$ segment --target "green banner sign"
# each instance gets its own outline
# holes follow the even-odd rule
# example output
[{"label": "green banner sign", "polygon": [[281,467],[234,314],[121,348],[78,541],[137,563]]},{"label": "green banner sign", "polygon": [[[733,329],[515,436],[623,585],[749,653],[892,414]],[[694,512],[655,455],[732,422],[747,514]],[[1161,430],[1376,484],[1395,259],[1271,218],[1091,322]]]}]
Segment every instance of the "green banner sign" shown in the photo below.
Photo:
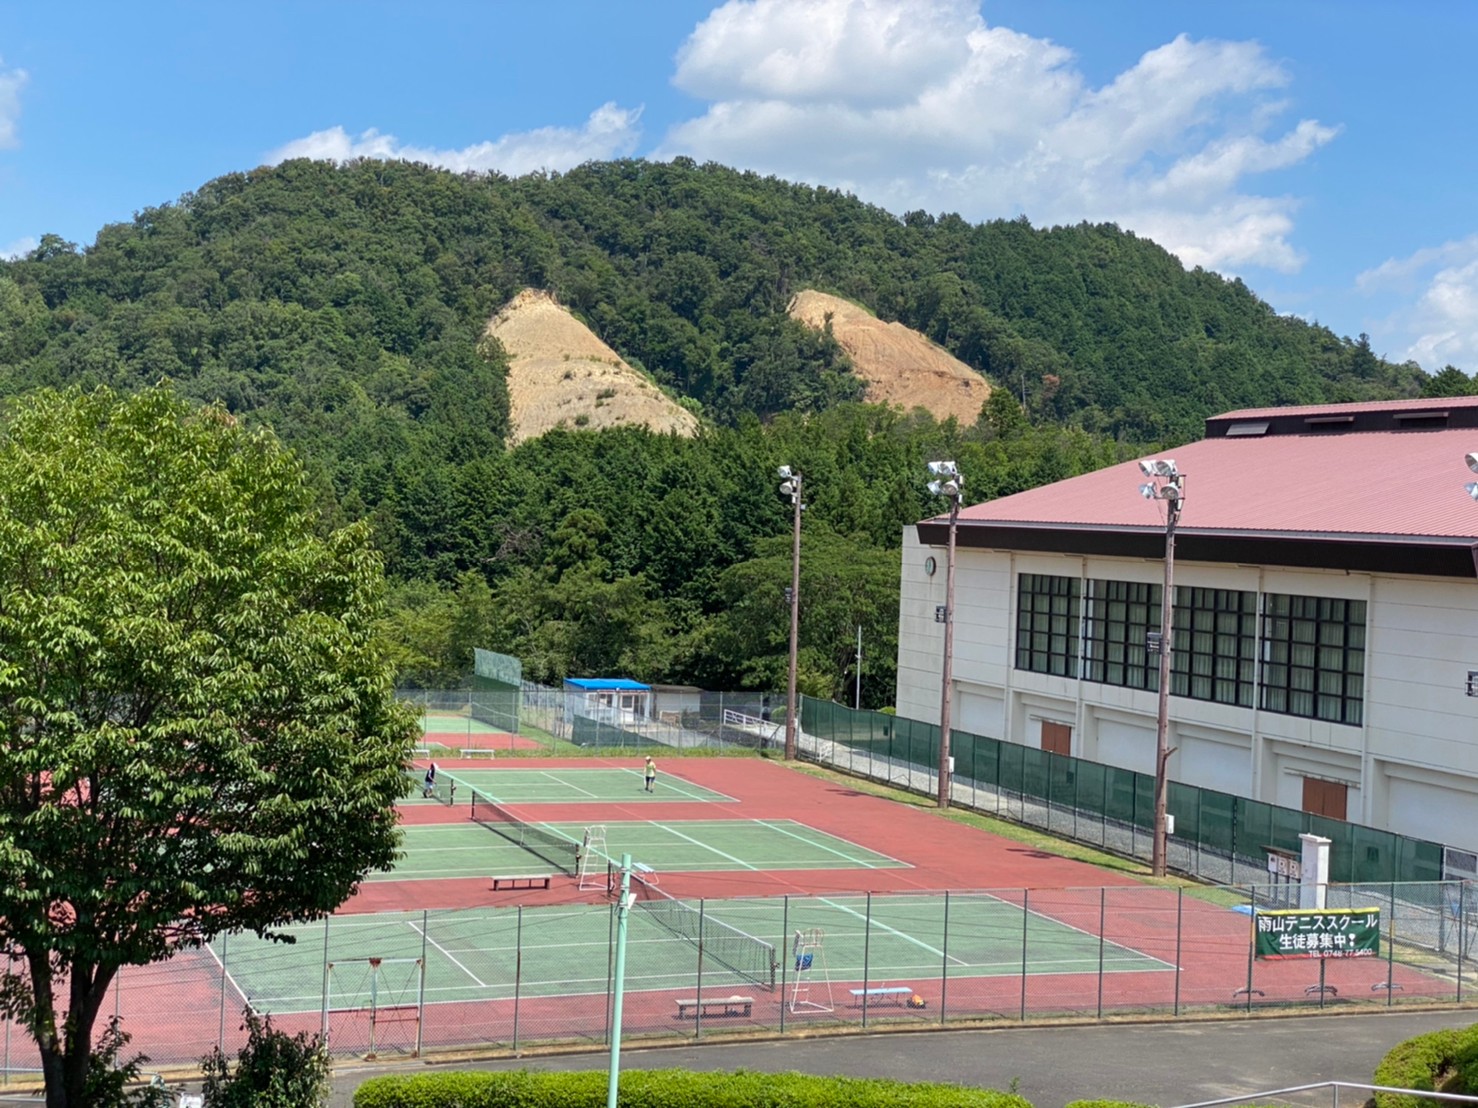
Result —
[{"label": "green banner sign", "polygon": [[1378,908],[1320,909],[1259,910],[1254,913],[1254,937],[1256,958],[1261,959],[1356,957],[1378,956],[1379,952],[1380,917]]}]

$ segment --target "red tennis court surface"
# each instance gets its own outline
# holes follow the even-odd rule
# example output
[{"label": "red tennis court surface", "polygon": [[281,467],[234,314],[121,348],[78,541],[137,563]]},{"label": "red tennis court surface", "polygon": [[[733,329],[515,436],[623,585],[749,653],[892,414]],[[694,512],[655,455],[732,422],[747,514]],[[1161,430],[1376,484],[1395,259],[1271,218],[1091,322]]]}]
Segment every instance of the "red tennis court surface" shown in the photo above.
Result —
[{"label": "red tennis court surface", "polygon": [[[715,1029],[783,1032],[851,1022],[943,1023],[947,1021],[1246,1011],[1275,1006],[1374,1007],[1416,1000],[1463,1001],[1462,986],[1446,966],[1429,972],[1387,957],[1339,959],[1319,960],[1251,961],[1249,918],[1233,909],[1234,893],[1162,888],[967,827],[932,810],[875,797],[850,786],[763,759],[663,756],[658,787],[679,778],[733,798],[717,802],[655,800],[516,805],[522,818],[548,824],[652,821],[680,828],[684,821],[725,819],[793,821],[907,863],[906,868],[660,873],[661,890],[694,903],[773,897],[788,911],[865,893],[856,914],[869,934],[890,939],[870,916],[896,896],[938,893],[947,932],[927,945],[949,947],[950,912],[989,901],[1010,907],[1011,924],[992,941],[1021,944],[1016,962],[961,975],[945,958],[905,982],[926,1006],[920,1010],[892,1005],[893,993],[854,999],[851,990],[879,984],[864,972],[830,982],[834,1002],[824,1014],[797,1004],[786,933],[767,936],[781,953],[776,987],[750,989],[750,1011],[729,1016],[675,1015],[675,999],[714,992],[694,957],[695,984],[681,990],[627,992],[625,1034],[694,1038]],[[408,1051],[418,1035],[425,1048],[457,1045],[516,1049],[537,1042],[601,1043],[609,1033],[609,995],[519,995],[516,987],[506,999],[420,1005],[412,1018],[402,1009],[381,1012],[373,1030],[364,1011],[330,1011],[333,1052],[363,1054],[373,1033],[383,1054]],[[118,1010],[134,1043],[158,1064],[194,1061],[221,1037],[229,1054],[237,1040],[241,994],[212,951],[188,951],[167,964],[126,970],[105,1011]],[[485,877],[448,880],[382,881],[364,885],[339,914],[533,908],[561,904],[610,905],[604,889],[576,890],[573,878],[556,878],[548,890],[493,891]],[[1034,921],[1072,929],[1107,951],[1122,947],[1163,963],[1145,971],[1055,970],[1030,939]],[[508,760],[506,771],[641,767],[640,758]],[[459,794],[455,807],[419,802],[401,808],[406,825],[466,822],[469,813]],[[310,996],[296,1012],[274,1018],[285,1029],[319,1030],[324,1014]],[[437,758],[442,771],[502,772],[505,764],[485,758]],[[7,1047],[5,1070],[26,1068],[26,1050]]]}]

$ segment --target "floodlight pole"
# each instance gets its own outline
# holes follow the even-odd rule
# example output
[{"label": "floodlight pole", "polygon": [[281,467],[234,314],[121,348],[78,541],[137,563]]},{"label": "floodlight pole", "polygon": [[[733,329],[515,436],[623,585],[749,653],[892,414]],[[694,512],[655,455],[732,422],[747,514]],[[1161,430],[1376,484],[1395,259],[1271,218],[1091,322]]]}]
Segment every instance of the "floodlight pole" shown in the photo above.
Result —
[{"label": "floodlight pole", "polygon": [[955,461],[937,461],[928,463],[928,471],[934,478],[926,486],[932,495],[948,497],[950,504],[947,547],[945,602],[941,620],[944,624],[940,725],[937,804],[941,810],[950,806],[952,760],[950,755],[955,562],[957,522],[964,482]]},{"label": "floodlight pole", "polygon": [[1166,528],[1160,642],[1158,704],[1156,742],[1154,823],[1152,849],[1152,876],[1166,877],[1168,844],[1167,812],[1168,802],[1168,762],[1170,751],[1168,746],[1169,702],[1172,661],[1172,632],[1173,628],[1175,531],[1183,499],[1184,475],[1176,475],[1174,483],[1162,486],[1160,497],[1166,504]]},{"label": "floodlight pole", "polygon": [[608,1079],[607,1108],[616,1108],[618,1096],[619,1072],[625,977],[625,960],[628,919],[634,897],[630,890],[632,862],[630,853],[624,853],[621,857],[621,883],[617,903],[617,929],[614,976],[613,1024]]},{"label": "floodlight pole", "polygon": [[952,721],[952,670],[956,544],[957,521],[960,505],[960,496],[957,491],[951,498],[947,547],[940,725],[940,742],[937,805],[941,810],[950,807],[952,759],[950,752]]},{"label": "floodlight pole", "polygon": [[779,473],[784,479],[780,487],[782,494],[790,495],[793,507],[792,579],[789,594],[789,614],[790,618],[785,751],[785,760],[795,760],[797,756],[797,722],[796,718],[798,651],[801,533],[801,524],[803,505],[803,474],[782,466]]}]

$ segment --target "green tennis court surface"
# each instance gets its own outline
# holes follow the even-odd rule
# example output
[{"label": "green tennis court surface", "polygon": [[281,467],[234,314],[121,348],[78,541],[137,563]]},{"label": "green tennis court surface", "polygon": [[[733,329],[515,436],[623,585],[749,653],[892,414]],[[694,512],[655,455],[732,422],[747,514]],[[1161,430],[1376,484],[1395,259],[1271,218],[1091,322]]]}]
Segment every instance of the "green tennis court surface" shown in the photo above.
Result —
[{"label": "green tennis court surface", "polygon": [[[543,803],[649,803],[655,801],[733,802],[734,798],[660,771],[653,793],[645,792],[642,764],[638,761],[629,769],[516,768],[439,770],[437,779],[456,782],[455,802],[470,801],[472,789],[499,802],[514,804]],[[414,794],[415,799],[421,796],[419,788]]]},{"label": "green tennis court surface", "polygon": [[[625,853],[658,871],[714,872],[729,871],[907,868],[907,864],[791,820],[699,820],[668,824],[651,820],[605,823],[605,849],[597,851],[590,871],[604,874],[607,861]],[[565,823],[532,825],[568,846],[568,851],[552,856],[521,847],[501,834],[471,822],[404,827],[403,856],[391,874],[371,874],[366,881],[420,880],[563,871],[574,873],[574,848],[583,843],[588,825]]]},{"label": "green tennis court surface", "polygon": [[[692,989],[698,969],[697,934],[703,934],[703,989],[766,989],[778,1003],[781,983],[794,977],[793,936],[797,930],[823,934],[806,977],[814,991],[819,982],[938,980],[942,971],[951,979],[1033,974],[1169,971],[1169,964],[986,894],[952,894],[946,903],[943,896],[795,897],[682,904],[665,900],[638,903],[632,911],[627,945],[626,988],[633,991]],[[357,1007],[415,1002],[424,959],[427,1004],[533,997],[605,994],[608,984],[612,913],[610,905],[339,916],[319,924],[290,929],[298,941],[291,946],[238,935],[211,947],[240,991],[257,1010],[275,1013],[317,1011],[324,1003],[324,982],[328,981],[330,1008]]]},{"label": "green tennis court surface", "polygon": [[506,733],[508,728],[475,719],[467,715],[441,714],[430,713],[422,716],[423,734],[442,733],[471,734],[482,734],[493,735]]}]

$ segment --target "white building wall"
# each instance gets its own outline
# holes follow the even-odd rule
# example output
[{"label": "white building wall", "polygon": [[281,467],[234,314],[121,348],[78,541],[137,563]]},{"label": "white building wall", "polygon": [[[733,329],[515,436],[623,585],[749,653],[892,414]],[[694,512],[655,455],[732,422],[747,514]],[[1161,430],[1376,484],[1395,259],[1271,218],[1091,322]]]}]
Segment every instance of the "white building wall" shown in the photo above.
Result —
[{"label": "white building wall", "polygon": [[[1468,670],[1478,670],[1478,583],[1462,581],[1176,561],[1176,585],[1366,600],[1364,723],[1351,726],[1177,697],[1170,698],[1170,778],[1299,809],[1304,776],[1345,783],[1349,820],[1471,849],[1478,848],[1478,699],[1465,695]],[[1159,561],[957,549],[955,666],[956,729],[1039,747],[1043,720],[1071,725],[1073,755],[1152,774],[1157,694],[1014,669],[1015,589],[1020,572],[1161,583],[1164,569]],[[904,534],[898,670],[898,713],[938,723],[943,626],[934,622],[934,605],[944,603],[945,550],[921,546],[911,526]],[[932,579],[924,574],[924,560],[932,553],[939,565]]]}]

